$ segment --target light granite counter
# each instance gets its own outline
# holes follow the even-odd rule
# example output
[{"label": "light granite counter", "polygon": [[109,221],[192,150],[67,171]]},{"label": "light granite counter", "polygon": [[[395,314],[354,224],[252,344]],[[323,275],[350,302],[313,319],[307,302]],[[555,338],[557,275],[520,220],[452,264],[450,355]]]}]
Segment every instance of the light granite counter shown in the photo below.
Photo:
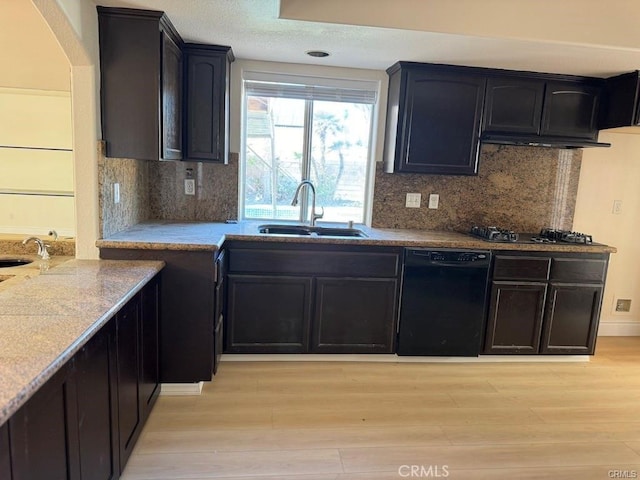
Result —
[{"label": "light granite counter", "polygon": [[[566,252],[601,253],[616,253],[615,247],[604,245],[543,244],[529,243],[491,243],[459,232],[398,229],[371,228],[357,225],[367,236],[366,238],[293,235],[258,234],[258,225],[276,222],[240,222],[236,224],[196,222],[167,222],[159,221],[142,223],[104,239],[99,240],[96,244],[99,248],[206,251],[219,249],[225,241],[238,240],[268,242],[290,242],[299,243],[398,246],[414,248],[456,248],[473,249]],[[337,226],[337,224],[319,222],[319,226]]]},{"label": "light granite counter", "polygon": [[19,409],[34,392],[49,379],[131,298],[158,272],[163,268],[164,263],[157,261],[125,261],[69,260],[55,267],[41,271],[38,275],[28,277],[11,287],[0,290],[0,392],[0,425]]}]

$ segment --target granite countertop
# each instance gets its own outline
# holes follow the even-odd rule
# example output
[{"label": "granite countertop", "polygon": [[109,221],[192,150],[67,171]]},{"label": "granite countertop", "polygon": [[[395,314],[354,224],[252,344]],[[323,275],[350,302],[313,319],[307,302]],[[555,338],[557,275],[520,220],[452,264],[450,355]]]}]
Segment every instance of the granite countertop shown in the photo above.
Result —
[{"label": "granite countertop", "polygon": [[21,405],[88,341],[113,315],[163,267],[164,262],[152,261],[69,260],[33,276],[25,276],[21,282],[0,291],[0,407],[0,425],[19,409]]},{"label": "granite countertop", "polygon": [[[604,245],[594,245],[506,243],[491,243],[459,232],[373,228],[356,225],[367,234],[366,238],[262,234],[258,233],[258,225],[276,222],[241,222],[234,224],[219,223],[150,221],[136,225],[124,231],[97,241],[96,245],[100,248],[173,250],[218,250],[226,240],[328,244],[366,245],[441,248],[455,248],[497,250],[542,251],[604,253],[616,253],[615,247]],[[345,224],[334,224],[319,222],[320,226],[345,226]]]}]

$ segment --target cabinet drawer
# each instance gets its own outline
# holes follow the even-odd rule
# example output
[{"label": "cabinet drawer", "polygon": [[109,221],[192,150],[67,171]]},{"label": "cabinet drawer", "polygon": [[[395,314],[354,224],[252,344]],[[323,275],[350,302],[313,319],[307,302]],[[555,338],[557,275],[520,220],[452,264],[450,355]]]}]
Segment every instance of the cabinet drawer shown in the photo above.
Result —
[{"label": "cabinet drawer", "polygon": [[394,277],[398,275],[400,264],[400,257],[398,253],[392,252],[353,252],[301,250],[297,251],[268,249],[229,249],[229,271],[236,273],[275,273],[342,276],[359,277]]},{"label": "cabinet drawer", "polygon": [[550,257],[536,257],[518,256],[496,255],[494,262],[493,280],[507,279],[532,280],[548,280],[551,261]]},{"label": "cabinet drawer", "polygon": [[556,282],[577,283],[604,283],[606,272],[607,262],[603,259],[560,258],[554,258],[551,267],[551,280]]}]

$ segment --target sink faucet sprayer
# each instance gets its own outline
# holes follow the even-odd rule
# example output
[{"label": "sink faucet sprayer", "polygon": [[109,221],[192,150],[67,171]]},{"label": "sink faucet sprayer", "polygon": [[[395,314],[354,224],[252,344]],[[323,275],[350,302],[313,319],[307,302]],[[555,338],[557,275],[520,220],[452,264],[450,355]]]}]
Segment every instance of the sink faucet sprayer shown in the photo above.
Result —
[{"label": "sink faucet sprayer", "polygon": [[324,209],[322,206],[322,213],[316,214],[315,208],[316,202],[316,193],[315,188],[313,184],[310,180],[302,180],[298,185],[295,192],[294,197],[291,203],[292,206],[297,206],[299,194],[302,188],[306,185],[310,191],[312,196],[312,203],[310,215],[310,226],[315,226],[316,220],[322,218],[324,214]]}]

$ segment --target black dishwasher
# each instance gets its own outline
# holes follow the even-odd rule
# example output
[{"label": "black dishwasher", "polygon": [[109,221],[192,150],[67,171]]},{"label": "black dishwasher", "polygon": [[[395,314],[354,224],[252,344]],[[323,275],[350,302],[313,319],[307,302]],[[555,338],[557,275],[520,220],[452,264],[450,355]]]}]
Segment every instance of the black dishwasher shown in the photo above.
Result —
[{"label": "black dishwasher", "polygon": [[435,249],[406,249],[403,278],[397,350],[397,355],[446,356],[479,356],[486,308],[488,279],[491,256],[490,251]]}]

